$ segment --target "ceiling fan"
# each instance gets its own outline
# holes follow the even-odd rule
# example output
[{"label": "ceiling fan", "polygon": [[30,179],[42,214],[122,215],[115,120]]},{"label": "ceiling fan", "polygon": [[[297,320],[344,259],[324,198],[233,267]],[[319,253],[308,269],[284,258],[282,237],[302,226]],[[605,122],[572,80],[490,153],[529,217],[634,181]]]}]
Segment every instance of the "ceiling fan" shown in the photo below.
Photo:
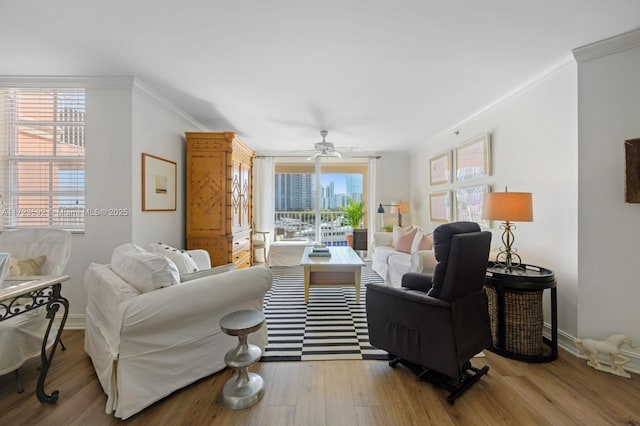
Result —
[{"label": "ceiling fan", "polygon": [[326,141],[326,137],[328,134],[328,130],[323,130],[319,132],[322,137],[322,141],[314,144],[314,148],[317,152],[305,159],[308,161],[314,160],[318,157],[324,157],[343,158],[342,154],[336,150],[334,144]]}]

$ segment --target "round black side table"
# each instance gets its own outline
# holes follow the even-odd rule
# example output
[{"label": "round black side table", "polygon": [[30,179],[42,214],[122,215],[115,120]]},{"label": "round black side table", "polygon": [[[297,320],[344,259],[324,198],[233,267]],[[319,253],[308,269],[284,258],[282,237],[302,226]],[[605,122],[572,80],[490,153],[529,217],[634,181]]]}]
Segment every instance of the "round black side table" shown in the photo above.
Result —
[{"label": "round black side table", "polygon": [[[491,309],[493,304],[490,300],[490,313],[493,333],[493,345],[489,350],[503,356],[521,361],[541,363],[550,362],[558,358],[557,317],[557,293],[555,276],[552,271],[542,267],[523,264],[517,269],[509,271],[494,262],[489,262],[486,275],[485,288],[490,299],[493,291],[495,291],[495,309]],[[541,316],[542,307],[541,294],[546,289],[551,290],[551,339],[542,336],[542,327],[530,322],[530,317],[527,312],[533,311],[539,311]],[[522,338],[533,339],[529,344],[540,345],[540,354],[535,354],[517,350],[518,345],[512,339]],[[535,293],[540,293],[540,297],[536,299]],[[533,333],[526,329],[534,328]]]}]

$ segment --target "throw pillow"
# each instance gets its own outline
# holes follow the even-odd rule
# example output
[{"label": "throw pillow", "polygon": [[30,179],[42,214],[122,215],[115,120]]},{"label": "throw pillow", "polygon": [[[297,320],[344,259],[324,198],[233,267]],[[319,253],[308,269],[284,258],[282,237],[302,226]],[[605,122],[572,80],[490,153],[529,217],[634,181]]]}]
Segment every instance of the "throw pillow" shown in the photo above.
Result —
[{"label": "throw pillow", "polygon": [[115,262],[111,264],[112,270],[125,281],[141,293],[143,293],[179,283],[180,279],[178,270],[175,264],[165,256],[157,253],[133,253],[118,257]]},{"label": "throw pillow", "polygon": [[131,254],[138,253],[146,253],[146,250],[137,245],[133,243],[126,243],[117,247],[113,250],[111,260],[111,264],[117,263],[121,262],[123,257]]},{"label": "throw pillow", "polygon": [[176,264],[177,267],[180,274],[185,274],[197,272],[199,269],[191,256],[183,250],[180,250],[160,242],[156,244],[152,244],[153,252],[159,254],[161,254],[167,257]]},{"label": "throw pillow", "polygon": [[42,255],[34,258],[17,258],[11,257],[9,261],[9,276],[34,276],[41,275],[41,268],[46,260],[46,256]]},{"label": "throw pillow", "polygon": [[413,240],[411,249],[411,253],[422,250],[431,250],[433,246],[433,242],[431,238],[432,236],[431,234],[425,235],[422,231],[418,230]]},{"label": "throw pillow", "polygon": [[397,248],[397,243],[400,237],[409,232],[413,229],[413,226],[411,225],[407,227],[403,228],[397,225],[394,225],[392,233],[392,237],[393,241],[392,246],[396,248]]},{"label": "throw pillow", "polygon": [[417,229],[413,229],[413,230],[401,236],[398,240],[396,244],[396,250],[406,253],[411,253],[411,249],[413,241],[417,232]]}]

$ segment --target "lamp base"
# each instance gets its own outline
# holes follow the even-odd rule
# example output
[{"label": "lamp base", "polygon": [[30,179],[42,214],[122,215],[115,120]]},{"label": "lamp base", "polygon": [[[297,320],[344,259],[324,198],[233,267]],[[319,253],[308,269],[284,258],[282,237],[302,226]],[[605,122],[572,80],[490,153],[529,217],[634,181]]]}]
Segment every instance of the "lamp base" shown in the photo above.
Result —
[{"label": "lamp base", "polygon": [[501,268],[510,273],[517,271],[524,272],[524,268],[521,266],[522,262],[521,257],[516,253],[516,249],[512,247],[515,238],[512,229],[516,227],[510,225],[508,220],[499,227],[504,231],[502,235],[502,240],[503,246],[500,248],[495,260],[495,267]]}]

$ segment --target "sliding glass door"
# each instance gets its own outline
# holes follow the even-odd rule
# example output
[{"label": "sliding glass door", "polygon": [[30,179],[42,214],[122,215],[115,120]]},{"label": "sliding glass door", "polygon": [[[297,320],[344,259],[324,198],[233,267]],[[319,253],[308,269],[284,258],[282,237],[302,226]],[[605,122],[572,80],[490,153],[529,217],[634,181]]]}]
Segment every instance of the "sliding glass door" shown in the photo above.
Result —
[{"label": "sliding glass door", "polygon": [[[330,245],[346,245],[351,231],[344,208],[351,202],[362,202],[365,207],[369,196],[369,176],[367,159],[359,159],[341,160],[318,157],[315,161],[305,161],[299,158],[277,158],[274,163],[274,229],[276,240],[304,240],[320,242]],[[368,218],[366,210],[359,227],[366,227]]]}]

